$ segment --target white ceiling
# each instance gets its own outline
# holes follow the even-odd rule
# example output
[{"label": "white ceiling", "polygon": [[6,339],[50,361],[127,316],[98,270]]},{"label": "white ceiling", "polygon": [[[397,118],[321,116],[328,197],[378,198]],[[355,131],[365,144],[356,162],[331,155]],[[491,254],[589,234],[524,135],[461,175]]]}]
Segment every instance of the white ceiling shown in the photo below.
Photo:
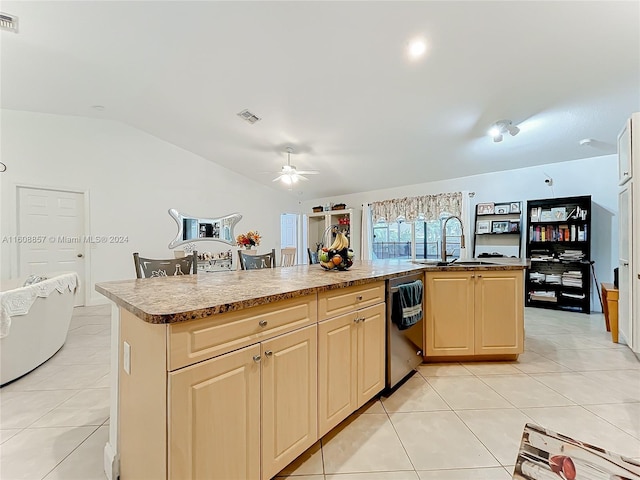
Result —
[{"label": "white ceiling", "polygon": [[[286,146],[293,146],[292,163],[304,170],[318,170],[322,173],[297,184],[290,194],[308,199],[431,181],[615,153],[616,135],[631,112],[640,110],[640,3],[636,1],[531,1],[287,2],[147,1],[3,1],[1,11],[19,16],[20,33],[2,32],[1,58],[2,108],[111,119],[131,125],[253,179],[286,192],[288,187],[271,181],[286,161]],[[494,144],[486,133],[492,121],[509,118],[522,129],[519,135]],[[410,61],[405,53],[408,42],[416,36],[423,36],[429,44],[427,55],[419,61]],[[235,115],[246,107],[263,119],[252,126]],[[584,137],[596,140],[591,146],[578,145]],[[102,104],[103,112],[90,108]]]}]

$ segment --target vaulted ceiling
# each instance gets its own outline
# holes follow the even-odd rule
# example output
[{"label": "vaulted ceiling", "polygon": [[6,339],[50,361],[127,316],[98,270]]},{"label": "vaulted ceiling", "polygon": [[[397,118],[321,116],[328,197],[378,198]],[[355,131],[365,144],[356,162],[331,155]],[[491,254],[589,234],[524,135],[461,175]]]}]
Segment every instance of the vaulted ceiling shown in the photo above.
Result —
[{"label": "vaulted ceiling", "polygon": [[[226,1],[4,1],[2,11],[19,17],[19,33],[2,31],[1,58],[2,108],[101,118],[126,123],[262,183],[287,191],[288,186],[271,181],[286,162],[286,147],[292,146],[291,162],[301,169],[321,172],[293,185],[290,194],[306,198],[323,197],[615,153],[616,136],[629,114],[640,109],[640,3],[636,1],[391,1]],[[521,132],[496,143],[486,134],[492,122],[510,118]],[[427,52],[418,59],[410,59],[406,48],[415,37],[426,40]],[[246,108],[262,119],[252,125],[242,120],[237,114]]]}]

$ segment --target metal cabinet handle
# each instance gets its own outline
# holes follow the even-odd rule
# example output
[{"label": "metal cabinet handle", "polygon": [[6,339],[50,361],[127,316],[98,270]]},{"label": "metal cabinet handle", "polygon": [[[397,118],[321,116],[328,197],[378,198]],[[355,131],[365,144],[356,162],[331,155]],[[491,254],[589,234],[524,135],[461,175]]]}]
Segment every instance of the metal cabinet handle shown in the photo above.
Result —
[{"label": "metal cabinet handle", "polygon": [[267,323],[269,323],[265,320],[260,320],[259,322],[259,326],[263,327],[267,326]]},{"label": "metal cabinet handle", "polygon": [[422,356],[423,354],[422,350],[418,350],[416,353],[417,356]]},{"label": "metal cabinet handle", "polygon": [[261,360],[261,356],[258,354],[253,356],[253,360],[255,363],[259,363]]},{"label": "metal cabinet handle", "polygon": [[78,253],[80,254],[77,254],[78,259],[79,258],[83,258],[83,254],[82,253]]},{"label": "metal cabinet handle", "polygon": [[629,174],[629,172],[625,171],[624,173],[623,171],[623,176],[628,176]]},{"label": "metal cabinet handle", "polygon": [[475,278],[475,275],[471,275],[471,278]]},{"label": "metal cabinet handle", "polygon": [[629,265],[629,262],[623,262],[622,265],[626,267],[630,266]]},{"label": "metal cabinet handle", "polygon": [[356,299],[357,301],[361,301],[363,300],[363,296],[362,295],[358,295],[357,297],[356,295]]},{"label": "metal cabinet handle", "polygon": [[354,320],[354,323],[358,323],[360,322],[360,318],[358,317],[357,316]]},{"label": "metal cabinet handle", "polygon": [[482,275],[480,274],[476,277],[481,278],[482,278]]},{"label": "metal cabinet handle", "polygon": [[265,356],[269,357],[273,355],[273,351],[269,350],[268,350],[264,352]]}]

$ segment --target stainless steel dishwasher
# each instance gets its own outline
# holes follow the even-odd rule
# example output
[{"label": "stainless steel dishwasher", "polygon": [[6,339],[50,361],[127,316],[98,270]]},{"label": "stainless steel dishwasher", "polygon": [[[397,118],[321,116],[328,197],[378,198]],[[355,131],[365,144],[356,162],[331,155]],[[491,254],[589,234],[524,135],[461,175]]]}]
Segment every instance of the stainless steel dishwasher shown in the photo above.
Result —
[{"label": "stainless steel dishwasher", "polygon": [[409,328],[402,330],[392,321],[392,315],[394,302],[399,302],[398,286],[420,280],[424,283],[424,278],[422,274],[417,273],[387,280],[386,293],[386,389],[389,390],[393,388],[416,368],[423,361],[424,341],[423,327],[424,321],[424,284],[422,302],[423,318]]}]

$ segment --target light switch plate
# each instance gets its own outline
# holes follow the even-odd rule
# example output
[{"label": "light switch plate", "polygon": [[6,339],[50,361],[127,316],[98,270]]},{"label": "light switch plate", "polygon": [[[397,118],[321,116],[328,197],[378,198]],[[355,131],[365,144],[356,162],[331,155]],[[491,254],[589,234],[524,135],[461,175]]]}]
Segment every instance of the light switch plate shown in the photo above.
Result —
[{"label": "light switch plate", "polygon": [[130,375],[131,373],[131,346],[125,341],[124,340],[123,347],[123,368],[126,373]]}]

